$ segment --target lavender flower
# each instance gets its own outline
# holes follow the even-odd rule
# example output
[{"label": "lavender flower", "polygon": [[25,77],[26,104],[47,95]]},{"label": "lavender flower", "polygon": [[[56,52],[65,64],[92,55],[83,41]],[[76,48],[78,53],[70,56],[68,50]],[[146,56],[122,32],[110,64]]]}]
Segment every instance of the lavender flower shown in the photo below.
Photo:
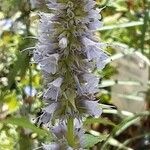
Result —
[{"label": "lavender flower", "polygon": [[60,89],[61,91],[60,87],[62,83],[63,79],[61,78],[57,78],[57,79],[50,83],[48,83],[48,89],[44,92],[44,96],[42,96],[46,99],[56,100],[56,102],[60,93]]},{"label": "lavender flower", "polygon": [[[97,100],[96,102],[95,94],[99,91],[98,86],[99,82],[99,78],[92,73],[95,68],[103,69],[108,61],[108,56],[102,49],[103,44],[98,42],[94,35],[92,30],[96,30],[97,28],[101,27],[102,23],[99,19],[101,18],[100,14],[100,10],[94,8],[96,3],[94,0],[48,0],[47,6],[51,11],[53,13],[40,13],[40,17],[38,42],[34,54],[34,59],[36,63],[38,63],[41,68],[46,83],[45,88],[43,95],[43,99],[46,100],[47,104],[46,108],[43,109],[43,114],[41,115],[40,122],[47,123],[53,119],[65,120],[69,117],[80,119],[85,116],[97,116],[101,115],[102,111],[99,105]],[[44,149],[48,150],[49,149],[59,149],[63,147],[65,149],[69,148],[69,147],[64,139],[66,139],[66,125],[60,125],[57,127],[53,128],[53,132],[57,140],[53,143],[49,145],[44,145]],[[76,137],[79,133],[79,130],[74,129],[75,135]],[[80,148],[82,144],[79,144],[78,150]],[[63,139],[62,144],[60,141]],[[80,143],[82,143],[79,138]]]},{"label": "lavender flower", "polygon": [[83,98],[79,97],[76,101],[76,104],[78,108],[79,112],[81,112],[86,115],[87,114],[94,117],[98,117],[102,114],[102,110],[99,106],[98,101],[94,101],[85,97]]},{"label": "lavender flower", "polygon": [[[68,145],[66,139],[67,130],[66,123],[64,122],[62,122],[57,125],[58,126],[52,127],[51,131],[54,135],[56,137],[55,141],[57,141],[50,144],[44,145],[43,144],[44,150],[61,150],[59,149],[66,150],[73,150],[73,148],[69,146]],[[77,148],[78,147],[83,147],[84,141],[84,130],[82,130],[80,125],[78,125],[78,121],[74,124],[74,128],[75,138],[78,144]],[[79,149],[82,150],[82,149],[83,148]]]}]

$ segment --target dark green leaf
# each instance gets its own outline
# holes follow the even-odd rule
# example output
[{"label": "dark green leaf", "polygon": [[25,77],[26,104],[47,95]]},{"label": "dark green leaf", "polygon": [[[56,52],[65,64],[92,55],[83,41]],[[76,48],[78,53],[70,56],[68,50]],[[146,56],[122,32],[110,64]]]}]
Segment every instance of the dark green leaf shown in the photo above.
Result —
[{"label": "dark green leaf", "polygon": [[133,115],[135,116],[125,118],[121,123],[114,128],[110,135],[104,143],[102,147],[103,150],[105,150],[105,149],[108,144],[109,139],[113,137],[117,136],[127,129],[127,128],[136,122],[142,117],[149,116],[150,114],[150,112],[148,111],[143,112],[138,114]]}]

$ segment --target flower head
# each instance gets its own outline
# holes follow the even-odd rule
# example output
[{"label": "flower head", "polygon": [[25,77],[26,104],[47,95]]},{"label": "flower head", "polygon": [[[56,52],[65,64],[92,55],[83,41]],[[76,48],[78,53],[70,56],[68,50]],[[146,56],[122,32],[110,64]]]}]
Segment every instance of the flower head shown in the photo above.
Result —
[{"label": "flower head", "polygon": [[[92,30],[95,30],[101,27],[102,23],[99,19],[101,18],[100,14],[100,10],[95,8],[96,1],[92,0],[47,0],[47,7],[51,10],[51,14],[49,13],[40,13],[40,17],[38,42],[34,54],[34,58],[35,62],[39,64],[43,73],[44,78],[46,83],[44,92],[42,97],[48,102],[47,107],[43,109],[43,113],[41,116],[40,121],[46,123],[52,119],[59,119],[59,121],[66,121],[69,115],[70,116],[75,119],[75,118],[82,119],[83,116],[97,116],[101,115],[102,111],[99,106],[98,101],[95,101],[95,94],[99,91],[98,86],[99,82],[99,78],[92,73],[95,68],[102,69],[104,68],[108,61],[108,57],[106,53],[102,50],[102,43],[96,40]],[[44,145],[45,150],[52,149],[56,150],[63,147],[66,149],[71,148],[67,145],[66,138],[66,124],[61,124],[61,123],[57,126],[51,128],[57,140],[53,143],[49,145]],[[81,143],[83,132],[78,128],[74,127],[75,136],[77,140]],[[81,147],[82,143],[78,146]]]}]

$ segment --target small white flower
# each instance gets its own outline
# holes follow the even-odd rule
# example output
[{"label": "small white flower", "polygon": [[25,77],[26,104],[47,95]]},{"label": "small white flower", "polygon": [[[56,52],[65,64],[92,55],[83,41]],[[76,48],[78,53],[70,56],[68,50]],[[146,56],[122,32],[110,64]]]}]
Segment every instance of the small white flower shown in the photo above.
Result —
[{"label": "small white flower", "polygon": [[59,47],[63,49],[65,49],[67,47],[68,43],[68,41],[66,37],[62,37],[59,41]]},{"label": "small white flower", "polygon": [[24,91],[27,96],[31,96],[34,97],[36,95],[37,91],[36,89],[30,86],[26,86],[24,89]]}]

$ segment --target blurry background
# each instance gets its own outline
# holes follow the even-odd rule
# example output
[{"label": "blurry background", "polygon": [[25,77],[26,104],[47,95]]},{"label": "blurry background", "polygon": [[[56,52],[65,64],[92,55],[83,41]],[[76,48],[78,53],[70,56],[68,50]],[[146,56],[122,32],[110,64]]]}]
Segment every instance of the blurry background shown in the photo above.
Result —
[{"label": "blurry background", "polygon": [[[96,33],[102,42],[109,43],[110,46],[106,49],[113,61],[102,71],[96,69],[95,73],[103,78],[102,79],[99,86],[101,90],[97,97],[101,102],[100,107],[103,107],[103,114],[99,119],[88,118],[84,123],[85,127],[87,130],[85,147],[95,150],[150,150],[150,64],[150,0],[97,0],[97,7],[103,8],[101,15],[104,26]],[[37,26],[39,18],[37,14],[40,10],[47,11],[44,5],[39,5],[36,0],[0,0],[0,150],[32,150],[42,145],[42,143],[50,142],[52,139],[50,132],[43,126],[39,127],[35,125],[35,121],[43,105],[41,98],[42,86],[42,80],[39,67],[32,63],[32,53],[36,42]],[[44,4],[43,0],[39,0],[39,2]]]}]

